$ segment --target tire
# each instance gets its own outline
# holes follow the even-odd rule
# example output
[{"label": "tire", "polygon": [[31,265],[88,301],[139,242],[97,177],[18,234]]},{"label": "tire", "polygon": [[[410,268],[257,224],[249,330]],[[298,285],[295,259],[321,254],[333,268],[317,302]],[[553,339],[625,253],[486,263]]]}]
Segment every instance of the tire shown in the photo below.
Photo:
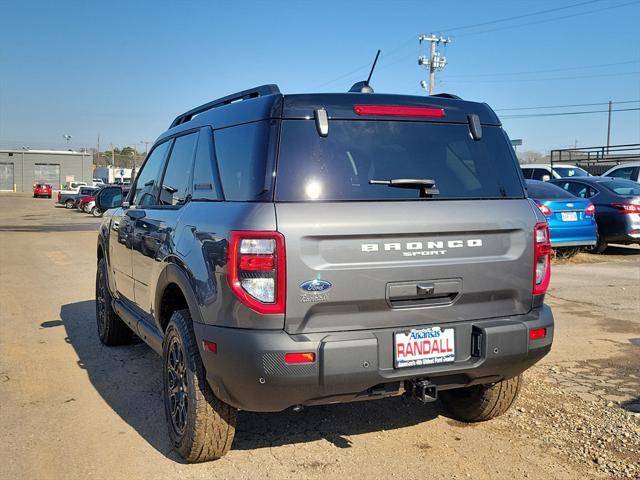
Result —
[{"label": "tire", "polygon": [[109,346],[113,346],[127,344],[131,342],[133,333],[129,328],[117,315],[113,309],[112,304],[112,297],[108,287],[107,276],[107,269],[105,259],[103,258],[98,262],[96,277],[96,318],[99,338],[102,344]]},{"label": "tire", "polygon": [[458,389],[448,390],[440,392],[440,400],[452,417],[462,422],[479,422],[489,420],[505,413],[513,404],[517,398],[523,381],[522,374],[518,376],[489,385],[480,385]]},{"label": "tire", "polygon": [[102,212],[98,208],[94,206],[89,213],[93,216],[96,217],[100,217],[102,216]]},{"label": "tire", "polygon": [[602,254],[608,247],[608,243],[600,237],[599,236],[597,243],[590,251],[590,253],[598,254]]},{"label": "tire", "polygon": [[74,207],[74,201],[71,199],[69,199],[65,201],[65,208],[69,209],[73,209]]},{"label": "tire", "polygon": [[235,433],[237,410],[218,399],[214,394],[206,379],[204,366],[201,360],[192,326],[192,321],[188,310],[180,310],[173,313],[166,331],[163,346],[163,397],[170,440],[173,446],[187,462],[202,462],[218,459],[225,455],[230,449]]},{"label": "tire", "polygon": [[560,247],[555,249],[555,253],[557,258],[566,259],[572,258],[573,257],[580,252],[580,248],[576,247]]}]

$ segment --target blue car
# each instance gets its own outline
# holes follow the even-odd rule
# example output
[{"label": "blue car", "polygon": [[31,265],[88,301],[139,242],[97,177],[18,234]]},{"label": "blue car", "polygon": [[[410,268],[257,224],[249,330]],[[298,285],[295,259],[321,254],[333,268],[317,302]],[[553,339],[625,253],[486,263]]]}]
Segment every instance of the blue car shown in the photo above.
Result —
[{"label": "blue car", "polygon": [[549,183],[535,180],[525,180],[529,197],[535,201],[538,207],[547,219],[549,225],[551,245],[554,248],[572,247],[572,251],[577,247],[591,247],[596,245],[598,239],[597,226],[595,218],[595,207],[589,200],[577,197],[557,186]]}]

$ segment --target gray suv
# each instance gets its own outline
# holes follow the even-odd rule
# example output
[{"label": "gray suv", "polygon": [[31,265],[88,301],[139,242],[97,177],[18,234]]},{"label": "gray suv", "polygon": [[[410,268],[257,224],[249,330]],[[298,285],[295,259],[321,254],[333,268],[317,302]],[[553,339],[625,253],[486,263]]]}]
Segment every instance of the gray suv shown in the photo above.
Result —
[{"label": "gray suv", "polygon": [[515,154],[492,108],[447,94],[425,97],[364,93],[282,95],[276,85],[266,85],[216,100],[179,115],[155,143],[125,199],[120,188],[104,187],[95,203],[106,212],[97,242],[96,314],[99,339],[106,345],[125,344],[136,334],[162,356],[164,404],[171,443],[188,462],[220,458],[231,448],[238,410],[272,412],[290,408],[408,394],[423,402],[439,399],[454,418],[470,422],[487,420],[505,412],[514,402],[522,384],[521,374],[551,350],[554,317],[543,299],[550,279],[550,243],[545,217],[527,197]]}]

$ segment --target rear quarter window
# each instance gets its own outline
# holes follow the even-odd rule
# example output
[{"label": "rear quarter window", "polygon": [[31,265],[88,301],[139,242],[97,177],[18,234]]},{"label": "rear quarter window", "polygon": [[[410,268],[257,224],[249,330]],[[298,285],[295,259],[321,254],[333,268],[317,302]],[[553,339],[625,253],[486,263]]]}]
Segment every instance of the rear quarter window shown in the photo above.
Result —
[{"label": "rear quarter window", "polygon": [[537,199],[546,199],[576,198],[575,196],[563,189],[553,184],[543,182],[531,181],[526,181],[527,192],[529,197]]},{"label": "rear quarter window", "polygon": [[421,198],[419,188],[394,188],[383,185],[370,185],[369,180],[412,179],[433,179],[440,194],[433,196],[433,200],[454,199],[524,198],[524,194],[516,160],[502,128],[483,126],[483,138],[479,142],[472,139],[467,125],[439,123],[399,121],[330,120],[328,137],[319,136],[313,121],[301,120],[284,120],[282,126],[276,185],[276,201],[356,201],[413,200]]},{"label": "rear quarter window", "polygon": [[272,152],[276,141],[277,126],[275,121],[265,120],[229,127],[214,131],[214,149],[225,199],[232,201],[249,201],[272,200],[273,170],[273,156]]}]

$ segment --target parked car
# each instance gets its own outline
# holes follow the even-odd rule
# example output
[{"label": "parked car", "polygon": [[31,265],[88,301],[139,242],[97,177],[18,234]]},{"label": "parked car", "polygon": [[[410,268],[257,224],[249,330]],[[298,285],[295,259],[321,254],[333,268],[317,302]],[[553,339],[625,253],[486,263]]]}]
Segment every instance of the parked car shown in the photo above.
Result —
[{"label": "parked car", "polygon": [[92,186],[97,187],[103,186],[106,185],[103,179],[101,178],[93,178],[92,181]]},{"label": "parked car", "polygon": [[631,180],[636,182],[640,182],[640,162],[628,162],[613,167],[602,174],[602,176],[619,178],[624,179]]},{"label": "parked car", "polygon": [[94,200],[97,192],[90,195],[82,196],[84,197],[79,198],[77,208],[81,211],[88,213],[85,208],[89,202],[93,202],[96,201]]},{"label": "parked car", "polygon": [[350,93],[284,95],[272,84],[213,101],[178,116],[153,145],[126,199],[119,188],[105,187],[95,199],[99,208],[106,211],[97,239],[96,314],[99,338],[105,346],[127,343],[134,332],[162,356],[163,396],[171,446],[189,462],[219,458],[227,452],[233,440],[237,410],[267,412],[302,406],[381,398],[406,393],[425,403],[439,398],[454,418],[470,422],[488,420],[509,410],[523,384],[521,374],[550,351],[554,330],[553,315],[543,301],[550,277],[550,242],[546,217],[527,199],[512,146],[491,107],[450,96],[425,97],[364,93],[360,83]]},{"label": "parked car", "polygon": [[78,186],[78,188],[69,190],[63,190],[58,193],[57,203],[66,207],[64,208],[70,209],[75,208],[77,204],[80,197],[90,195],[97,191],[97,188],[93,187],[83,186]]},{"label": "parked car", "polygon": [[534,199],[538,207],[547,219],[549,225],[551,245],[560,255],[567,256],[574,254],[580,249],[576,247],[596,246],[597,241],[597,226],[594,215],[595,208],[591,201],[577,197],[565,190],[551,183],[534,180],[526,180],[526,186],[530,198]]},{"label": "parked car", "polygon": [[95,217],[100,217],[103,215],[103,211],[96,207],[95,202],[95,200],[92,200],[85,204],[84,212],[92,215]]},{"label": "parked car", "polygon": [[64,184],[62,190],[67,191],[76,190],[76,191],[82,186],[87,186],[87,182],[79,182],[74,181]]},{"label": "parked car", "polygon": [[552,180],[551,183],[557,185],[578,197],[588,199],[595,205],[595,217],[598,227],[598,242],[594,249],[595,253],[602,253],[607,247],[609,243],[630,244],[640,244],[640,184],[633,181],[609,177],[592,176],[569,180],[569,179]]},{"label": "parked car", "polygon": [[519,165],[522,171],[525,179],[530,179],[544,181],[548,181],[552,179],[572,177],[587,177],[591,175],[585,170],[574,165],[566,164],[558,164],[554,163],[552,170],[551,164],[529,164]]},{"label": "parked car", "polygon": [[33,189],[33,198],[41,197],[45,197],[51,199],[52,197],[52,186],[47,183],[35,183]]}]

